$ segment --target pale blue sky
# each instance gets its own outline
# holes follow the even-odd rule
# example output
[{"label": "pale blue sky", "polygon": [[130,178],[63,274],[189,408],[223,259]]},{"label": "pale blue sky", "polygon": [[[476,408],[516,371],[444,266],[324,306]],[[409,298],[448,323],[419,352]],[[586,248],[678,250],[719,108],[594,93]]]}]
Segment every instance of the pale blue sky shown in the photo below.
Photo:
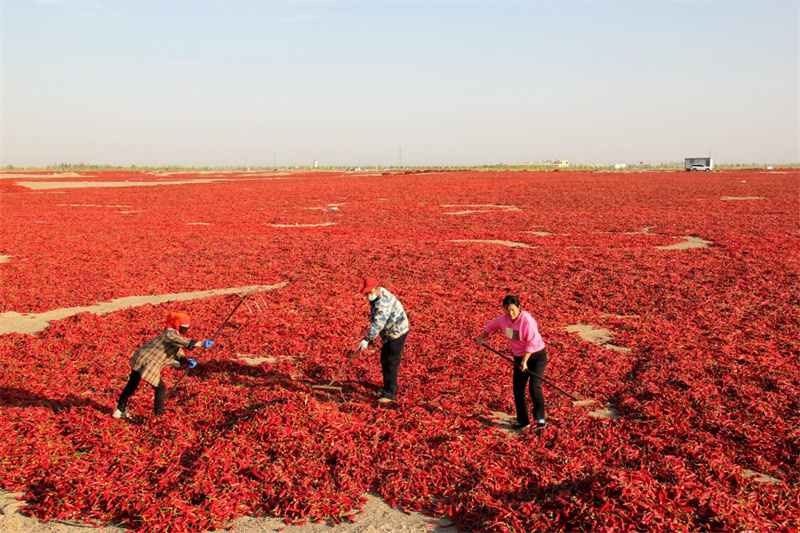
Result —
[{"label": "pale blue sky", "polygon": [[597,164],[679,161],[684,157],[712,154],[719,163],[798,163],[800,2],[645,2],[314,2],[2,1],[0,165],[34,166],[65,162],[125,165],[310,165],[398,165],[428,165],[465,165],[530,162],[554,158]]}]

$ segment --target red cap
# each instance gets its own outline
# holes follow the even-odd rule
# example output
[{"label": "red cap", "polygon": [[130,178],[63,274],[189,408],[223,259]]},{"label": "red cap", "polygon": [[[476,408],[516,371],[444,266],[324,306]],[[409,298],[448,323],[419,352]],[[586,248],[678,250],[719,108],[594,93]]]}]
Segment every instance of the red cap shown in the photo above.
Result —
[{"label": "red cap", "polygon": [[363,282],[363,286],[360,293],[367,293],[371,291],[379,285],[377,279],[370,277],[365,277]]},{"label": "red cap", "polygon": [[174,329],[177,331],[181,327],[179,326],[184,325],[188,326],[190,323],[190,318],[187,314],[176,312],[168,312],[166,319],[166,326]]}]

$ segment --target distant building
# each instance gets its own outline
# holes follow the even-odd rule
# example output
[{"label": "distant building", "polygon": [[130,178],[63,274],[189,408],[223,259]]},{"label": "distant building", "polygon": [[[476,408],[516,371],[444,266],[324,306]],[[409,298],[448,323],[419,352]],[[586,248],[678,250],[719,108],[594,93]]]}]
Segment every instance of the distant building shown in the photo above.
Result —
[{"label": "distant building", "polygon": [[621,170],[627,168],[628,165],[623,163],[619,163],[614,165],[615,170]]},{"label": "distant building", "polygon": [[685,171],[713,171],[714,167],[714,160],[710,157],[702,157],[698,158],[685,158]]},{"label": "distant building", "polygon": [[537,163],[537,165],[546,166],[554,166],[560,168],[564,168],[569,167],[569,161],[566,159],[552,159]]}]

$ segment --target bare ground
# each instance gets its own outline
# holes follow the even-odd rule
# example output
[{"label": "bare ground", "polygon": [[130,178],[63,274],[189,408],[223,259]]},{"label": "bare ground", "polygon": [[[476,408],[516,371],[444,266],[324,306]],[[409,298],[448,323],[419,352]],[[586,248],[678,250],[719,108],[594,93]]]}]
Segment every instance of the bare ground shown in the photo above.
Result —
[{"label": "bare ground", "polygon": [[[321,533],[344,532],[357,533],[425,532],[460,533],[459,529],[451,525],[450,520],[430,517],[414,512],[409,513],[391,507],[373,494],[364,494],[367,501],[353,523],[342,523],[335,526],[327,523],[308,523],[301,525],[286,524],[283,519],[267,517],[241,517],[233,521],[230,528],[215,531],[233,531],[240,533],[282,532],[287,533]],[[53,520],[46,523],[20,513],[18,508],[25,503],[18,500],[23,494],[0,491],[0,530],[4,533],[83,533],[90,531],[101,533],[120,533],[128,530],[114,524],[95,528],[87,524],[79,524],[69,521]]]},{"label": "bare ground", "polygon": [[88,312],[100,315],[146,304],[158,304],[173,301],[185,301],[219,295],[232,294],[238,294],[255,291],[265,291],[278,289],[287,286],[287,281],[273,285],[259,285],[191,292],[141,296],[132,296],[114,299],[110,302],[103,302],[91,306],[66,308],[58,309],[36,314],[20,313],[11,311],[0,313],[0,334],[15,333],[29,334],[41,331],[49,326],[50,321],[58,320],[84,312]]}]

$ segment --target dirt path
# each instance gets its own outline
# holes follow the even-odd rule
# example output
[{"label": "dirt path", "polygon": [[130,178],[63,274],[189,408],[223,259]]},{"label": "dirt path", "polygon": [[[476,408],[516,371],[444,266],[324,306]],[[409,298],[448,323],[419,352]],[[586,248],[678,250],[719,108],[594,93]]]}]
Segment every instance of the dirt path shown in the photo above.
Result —
[{"label": "dirt path", "polygon": [[496,244],[511,247],[532,248],[536,247],[527,244],[513,241],[499,240],[492,240],[470,239],[460,239],[458,240],[452,240],[449,242],[464,243],[483,243]]},{"label": "dirt path", "polygon": [[335,222],[325,222],[327,223],[305,224],[296,223],[294,224],[283,224],[267,223],[266,225],[273,227],[280,228],[284,228],[307,227],[323,227],[335,225]]},{"label": "dirt path", "polygon": [[14,184],[24,187],[35,190],[59,189],[90,188],[124,187],[145,187],[166,185],[199,184],[229,181],[228,179],[196,179],[190,180],[135,182],[126,181],[120,182],[102,182],[80,181],[69,182],[49,181],[32,182],[30,181],[18,181]]},{"label": "dirt path", "polygon": [[594,327],[596,326],[581,324],[577,324],[565,327],[566,331],[577,333],[582,339],[604,347],[604,348],[627,353],[632,349],[611,344],[609,343],[613,338],[613,334],[610,330]]},{"label": "dirt path", "polygon": [[[282,519],[268,518],[240,517],[232,522],[233,530],[237,533],[264,533],[268,532],[299,533],[330,533],[334,532],[357,533],[425,532],[460,533],[459,529],[450,525],[450,520],[433,518],[417,513],[405,513],[401,510],[392,508],[378,497],[370,494],[364,494],[368,501],[357,516],[355,523],[345,523],[334,526],[324,523],[309,523],[302,525],[286,525]],[[64,521],[52,521],[45,523],[20,513],[19,508],[24,503],[17,500],[23,494],[0,491],[0,530],[4,533],[84,533],[88,532],[109,533],[121,533],[129,530],[118,526],[110,525],[98,528]],[[227,528],[216,532],[232,530]]]},{"label": "dirt path", "polygon": [[511,205],[485,204],[444,204],[439,207],[448,208],[455,208],[459,207],[474,208],[490,208],[488,209],[467,209],[459,211],[446,212],[443,214],[452,215],[461,215],[477,213],[490,213],[497,212],[520,211],[518,207]]},{"label": "dirt path", "polygon": [[49,326],[50,321],[63,319],[85,311],[99,315],[111,313],[120,310],[147,304],[158,304],[173,301],[184,301],[198,299],[216,295],[235,294],[253,291],[265,291],[278,289],[287,286],[287,281],[273,285],[258,285],[192,292],[141,296],[132,296],[114,299],[110,302],[99,303],[92,306],[64,308],[37,314],[18,313],[12,311],[0,313],[0,334],[16,333],[31,334],[43,330]]},{"label": "dirt path", "polygon": [[677,243],[672,245],[664,246],[656,246],[656,248],[663,250],[682,250],[694,248],[705,248],[713,242],[707,241],[697,237],[689,236],[679,237],[685,239],[684,242]]}]

